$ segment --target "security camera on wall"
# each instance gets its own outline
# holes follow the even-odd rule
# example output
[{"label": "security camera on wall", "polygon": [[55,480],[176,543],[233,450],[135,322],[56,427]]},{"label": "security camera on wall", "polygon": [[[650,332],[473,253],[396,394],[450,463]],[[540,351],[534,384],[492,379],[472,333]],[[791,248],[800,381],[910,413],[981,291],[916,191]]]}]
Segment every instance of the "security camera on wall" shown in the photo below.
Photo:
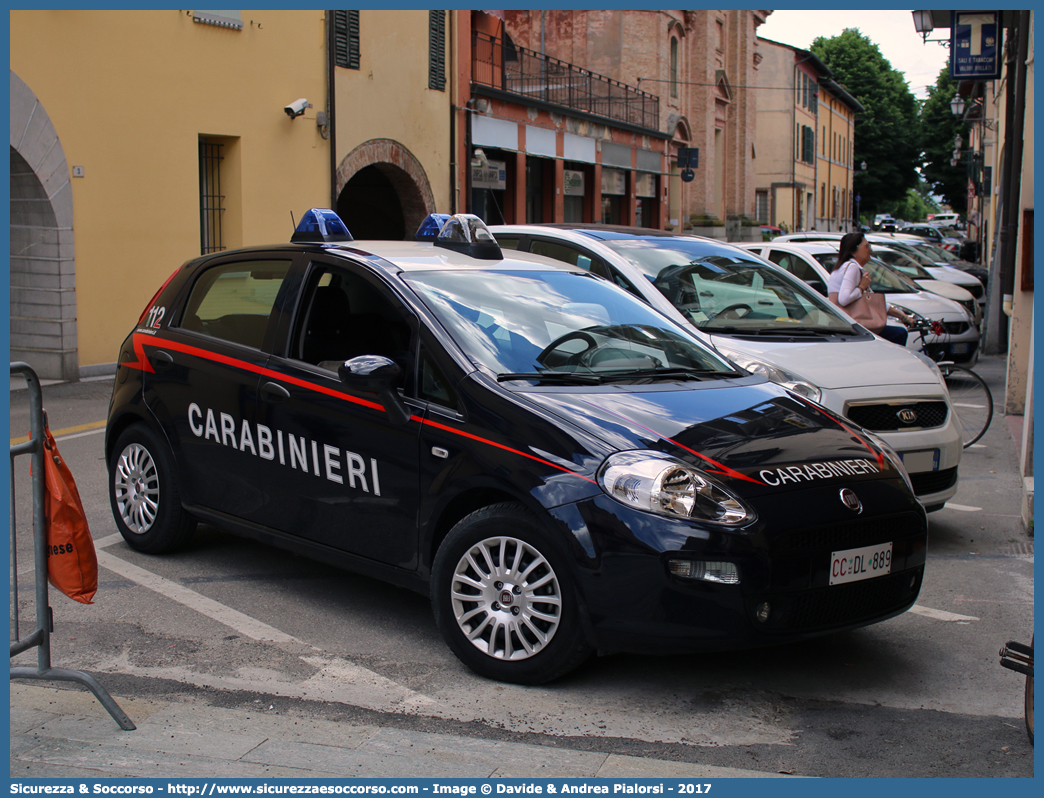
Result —
[{"label": "security camera on wall", "polygon": [[303,115],[309,106],[309,104],[306,98],[301,98],[291,103],[284,107],[284,112],[292,119]]}]

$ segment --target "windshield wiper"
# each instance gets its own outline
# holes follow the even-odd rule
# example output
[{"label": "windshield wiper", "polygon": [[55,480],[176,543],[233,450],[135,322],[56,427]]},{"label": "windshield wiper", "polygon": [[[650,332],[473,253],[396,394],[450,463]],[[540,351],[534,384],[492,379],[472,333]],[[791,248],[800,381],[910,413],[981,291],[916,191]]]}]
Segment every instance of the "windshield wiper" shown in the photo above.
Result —
[{"label": "windshield wiper", "polygon": [[503,373],[497,375],[497,381],[501,382],[517,380],[534,380],[542,382],[554,382],[564,384],[601,384],[603,380],[599,376],[569,372],[549,371],[545,372]]},{"label": "windshield wiper", "polygon": [[828,328],[804,327],[781,327],[765,327],[750,331],[756,335],[774,335],[783,334],[812,335],[825,335],[836,334],[839,332]]},{"label": "windshield wiper", "polygon": [[677,368],[658,367],[650,369],[639,369],[623,371],[608,371],[602,374],[603,380],[610,380],[634,378],[681,379],[701,379],[709,377],[736,377],[741,376],[739,372],[730,370],[723,371],[711,369]]}]

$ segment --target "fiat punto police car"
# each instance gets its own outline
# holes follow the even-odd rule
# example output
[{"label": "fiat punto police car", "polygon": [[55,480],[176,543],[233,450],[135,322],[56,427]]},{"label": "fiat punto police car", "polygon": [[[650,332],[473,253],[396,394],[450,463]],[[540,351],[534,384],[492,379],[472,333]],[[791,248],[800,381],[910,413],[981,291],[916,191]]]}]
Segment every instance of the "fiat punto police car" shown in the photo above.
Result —
[{"label": "fiat punto police car", "polygon": [[457,216],[434,221],[432,242],[355,242],[333,211],[310,210],[288,244],[224,252],[191,260],[176,270],[147,306],[120,351],[106,434],[111,504],[119,531],[134,550],[158,554],[186,545],[199,521],[427,593],[445,641],[466,665],[486,677],[521,683],[541,683],[570,671],[594,651],[679,652],[739,648],[789,641],[877,622],[906,611],[918,595],[924,571],[927,525],[901,461],[887,445],[808,399],[727,362],[677,324],[613,284],[578,268],[525,253],[503,252],[477,216]]}]

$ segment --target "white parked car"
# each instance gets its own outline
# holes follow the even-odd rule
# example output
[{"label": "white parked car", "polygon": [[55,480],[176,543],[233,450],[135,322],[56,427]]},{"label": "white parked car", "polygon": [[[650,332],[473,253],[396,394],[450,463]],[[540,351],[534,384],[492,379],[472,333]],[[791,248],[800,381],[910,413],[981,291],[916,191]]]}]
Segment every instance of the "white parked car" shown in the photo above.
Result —
[{"label": "white parked car", "polygon": [[[872,278],[871,286],[874,291],[885,294],[889,303],[917,316],[942,322],[945,332],[942,336],[930,335],[923,341],[916,335],[910,335],[906,347],[918,352],[925,345],[931,359],[973,364],[977,360],[980,334],[969,311],[958,302],[922,290],[914,283],[897,274],[881,262],[872,258],[866,267]],[[815,274],[813,286],[818,290],[827,284],[829,273],[837,259],[838,249],[834,242],[774,242],[762,244],[746,244],[741,246],[807,281],[810,274]]]},{"label": "white parked car", "polygon": [[932,215],[930,215],[926,223],[936,226],[942,227],[946,226],[951,227],[955,227],[960,223],[959,214],[952,212],[942,212]]},{"label": "white parked car", "polygon": [[690,323],[701,337],[743,368],[765,374],[769,379],[823,405],[885,440],[899,453],[908,468],[918,498],[928,511],[940,509],[956,491],[962,441],[944,382],[930,359],[875,337],[800,280],[744,250],[721,241],[636,228],[601,225],[564,224],[560,225],[506,225],[489,227],[502,247],[527,251],[585,268],[640,296],[665,315]]},{"label": "white parked car", "polygon": [[914,283],[923,290],[957,302],[969,313],[976,327],[980,327],[982,316],[982,308],[973,294],[960,285],[946,280],[936,279],[931,270],[921,265],[897,247],[873,244],[873,258],[882,262],[891,269]]},{"label": "white parked car", "polygon": [[[929,241],[918,236],[896,233],[894,234],[868,234],[866,237],[876,252],[880,245],[899,251],[915,260],[928,271],[932,279],[953,284],[961,287],[972,295],[979,306],[980,317],[985,305],[985,290],[981,281],[973,275],[959,269],[929,261],[912,246],[918,243],[928,245]],[[789,241],[793,242],[802,241],[840,242],[843,233],[826,233],[808,232],[783,235],[772,239],[776,242]],[[942,295],[955,298],[947,294]]]}]

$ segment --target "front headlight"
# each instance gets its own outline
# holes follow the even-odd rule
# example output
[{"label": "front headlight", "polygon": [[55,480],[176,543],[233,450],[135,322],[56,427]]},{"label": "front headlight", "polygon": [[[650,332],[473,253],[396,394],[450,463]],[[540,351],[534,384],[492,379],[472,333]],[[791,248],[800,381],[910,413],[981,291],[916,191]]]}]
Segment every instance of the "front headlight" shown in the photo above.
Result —
[{"label": "front headlight", "polygon": [[863,430],[864,435],[880,448],[885,458],[900,474],[911,492],[915,493],[910,476],[901,457],[891,446],[876,434]]},{"label": "front headlight", "polygon": [[748,371],[762,375],[772,382],[780,385],[816,402],[820,401],[821,395],[821,389],[807,380],[781,367],[763,360],[752,357],[747,354],[735,352],[718,346],[719,350],[723,352],[728,358]]},{"label": "front headlight", "polygon": [[737,498],[701,471],[681,461],[655,451],[631,451],[617,453],[606,459],[599,471],[598,477],[600,485],[611,497],[635,509],[673,517],[682,517],[704,522],[734,526],[751,522],[756,518],[755,513]]}]

